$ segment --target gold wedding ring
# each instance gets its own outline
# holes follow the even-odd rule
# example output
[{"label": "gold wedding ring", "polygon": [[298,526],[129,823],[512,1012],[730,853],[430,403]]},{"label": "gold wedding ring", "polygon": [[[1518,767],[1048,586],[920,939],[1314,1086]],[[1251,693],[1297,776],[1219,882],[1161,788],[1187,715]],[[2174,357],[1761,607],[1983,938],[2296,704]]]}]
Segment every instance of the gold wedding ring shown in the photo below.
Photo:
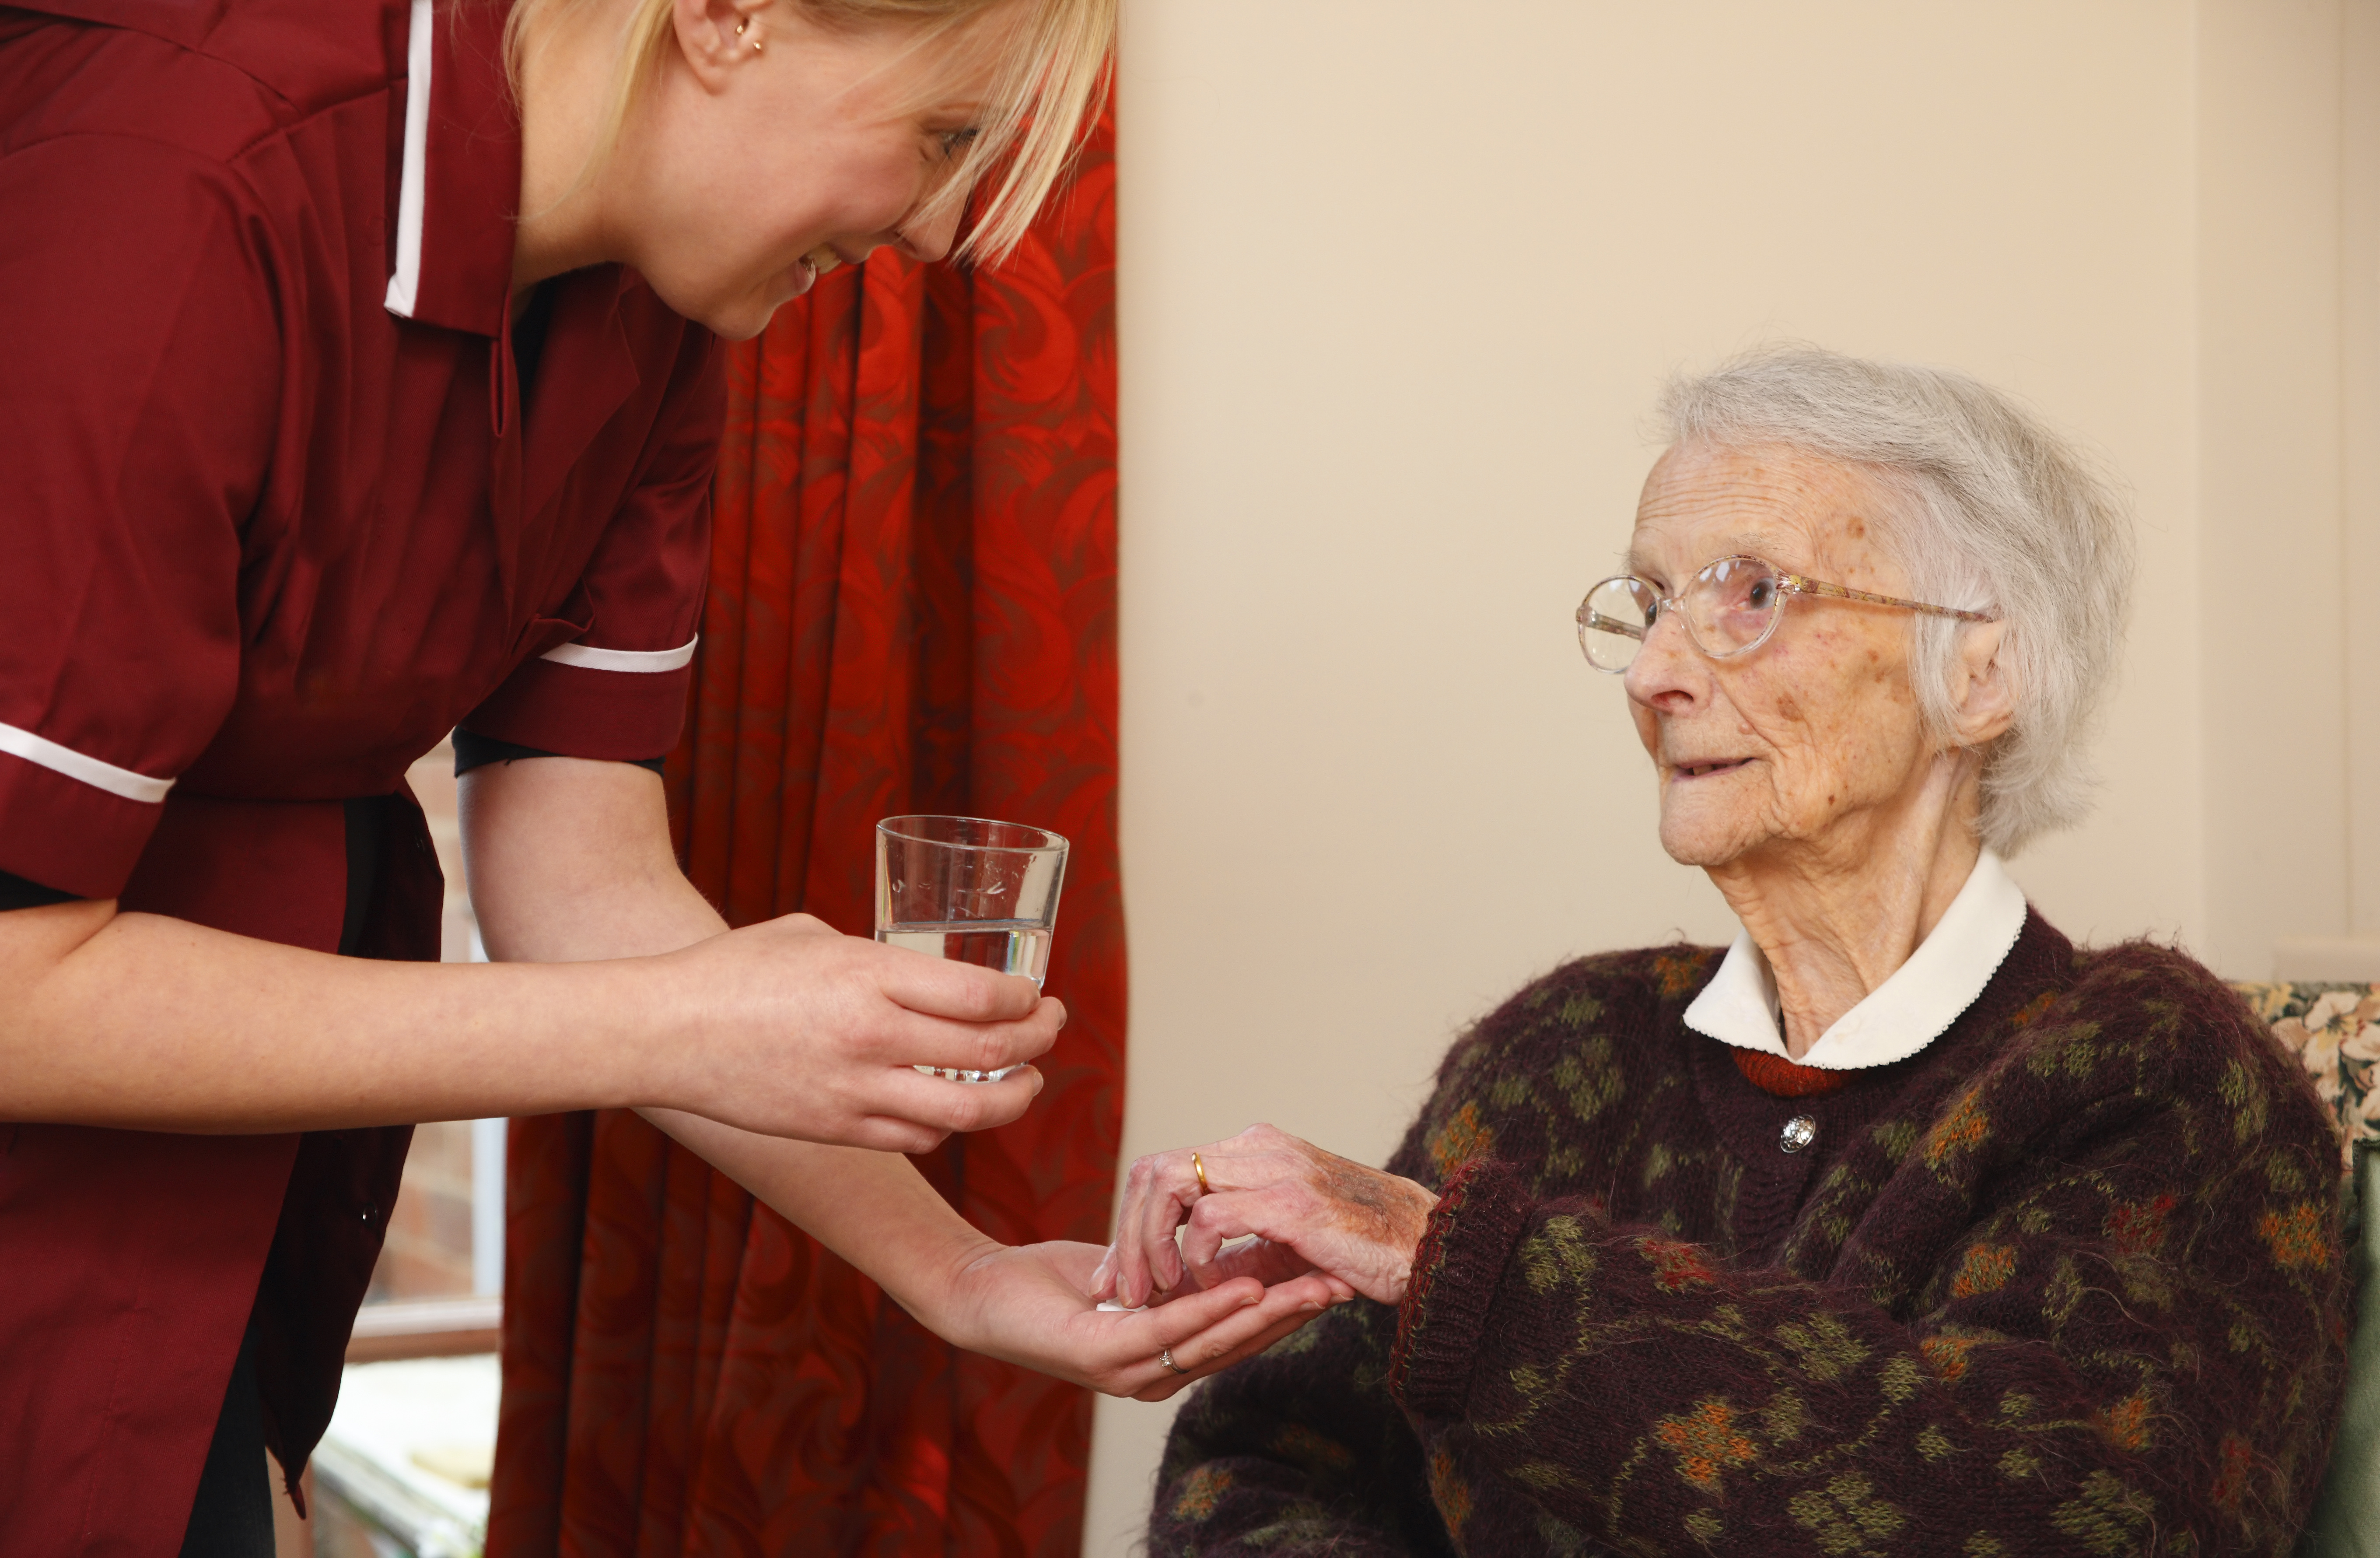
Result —
[{"label": "gold wedding ring", "polygon": [[1199,1153],[1194,1150],[1191,1154],[1192,1165],[1202,1195],[1212,1193],[1207,1178]]},{"label": "gold wedding ring", "polygon": [[1190,1372],[1176,1364],[1172,1360],[1170,1346],[1160,1350],[1160,1361],[1165,1367],[1177,1374],[1186,1375]]}]

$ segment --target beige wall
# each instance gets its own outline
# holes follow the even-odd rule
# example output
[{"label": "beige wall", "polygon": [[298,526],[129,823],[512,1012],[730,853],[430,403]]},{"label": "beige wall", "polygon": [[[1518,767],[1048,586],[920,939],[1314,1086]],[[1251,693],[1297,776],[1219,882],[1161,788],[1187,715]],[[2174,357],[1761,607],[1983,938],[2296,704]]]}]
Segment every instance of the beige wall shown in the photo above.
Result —
[{"label": "beige wall", "polygon": [[[2198,153],[2200,561],[2204,583],[2195,616],[2204,630],[2199,684],[2205,854],[2204,931],[2192,940],[2228,973],[2265,975],[2277,938],[2347,931],[2352,916],[2348,807],[2347,582],[2340,567],[2346,534],[2343,295],[2344,21],[2338,4],[2228,0],[2201,6]],[[2264,627],[2246,636],[2231,625],[2260,602]]]},{"label": "beige wall", "polygon": [[[1615,685],[1583,665],[1569,620],[1584,586],[1610,570],[1649,458],[1642,416],[1661,374],[1776,335],[1963,367],[2020,394],[2099,450],[2134,490],[2144,548],[2141,605],[2102,753],[2107,798],[2088,827],[2027,852],[2016,872],[2048,916],[2077,936],[2176,935],[2230,974],[2265,976],[2282,940],[2380,931],[2380,556],[2373,212],[2340,192],[2374,187],[2371,0],[2014,0],[1961,7],[1873,0],[1618,5],[1566,0],[1126,0],[1123,73],[1123,828],[1134,992],[1127,1154],[1218,1138],[1261,1118],[1375,1162],[1390,1149],[1452,1030],[1537,969],[1583,950],[1731,932],[1717,895],[1654,845],[1652,791]],[[1144,1515],[1164,1408],[1101,1403],[1087,1552],[1123,1552]]]}]

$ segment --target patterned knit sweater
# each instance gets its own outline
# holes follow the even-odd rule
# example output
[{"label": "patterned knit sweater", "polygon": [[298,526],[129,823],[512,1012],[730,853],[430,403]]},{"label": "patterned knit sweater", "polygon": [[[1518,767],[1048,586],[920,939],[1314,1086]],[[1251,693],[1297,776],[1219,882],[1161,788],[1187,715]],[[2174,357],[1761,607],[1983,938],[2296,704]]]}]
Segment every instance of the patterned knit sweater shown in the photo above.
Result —
[{"label": "patterned knit sweater", "polygon": [[[1922,1052],[1821,1097],[1779,1098],[1752,1086],[1721,1043],[1683,1028],[1682,1011],[1718,967],[1716,950],[1680,946],[1581,959],[1526,988],[1452,1047],[1430,1101],[1390,1166],[1442,1191],[1401,1308],[1356,1300],[1198,1389],[1174,1425],[1149,1531],[1152,1554],[1672,1553],[1992,1555],[2285,1553],[2313,1497],[2341,1399],[2350,1303],[2339,1247],[2338,1149],[2311,1087],[2232,992],[2181,953],[2140,943],[2082,953],[2034,915],[1988,987],[1951,1029]],[[1779,1133],[1798,1115],[1816,1132],[1802,1151],[1782,1150]]]}]

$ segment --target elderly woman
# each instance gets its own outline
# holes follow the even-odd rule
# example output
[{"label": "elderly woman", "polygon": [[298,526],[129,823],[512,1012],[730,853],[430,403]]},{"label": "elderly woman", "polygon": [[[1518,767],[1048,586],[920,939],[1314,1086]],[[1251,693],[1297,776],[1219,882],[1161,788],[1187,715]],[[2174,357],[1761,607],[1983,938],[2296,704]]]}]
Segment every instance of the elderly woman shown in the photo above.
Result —
[{"label": "elderly woman", "polygon": [[1388,1173],[1366,1169],[1270,1129],[1135,1163],[1100,1289],[1128,1303],[1237,1273],[1318,1270],[1363,1295],[1195,1395],[1173,1428],[1152,1519],[1153,1552],[1963,1554],[2287,1552],[2322,1472],[2344,1377],[2336,1149],[2316,1099],[2236,997],[2185,954],[2143,943],[2081,950],[2030,908],[2000,860],[2085,808],[2084,728],[2116,658],[2130,560],[2119,508],[2072,451],[2007,398],[1962,376],[1798,349],[1761,354],[1670,389],[1669,444],[1645,483],[1623,573],[1591,590],[1578,616],[1588,660],[1621,679],[1659,787],[1663,846],[1715,881],[1743,926],[1730,948],[1662,947],[1572,961],[1522,991],[1456,1044]]}]

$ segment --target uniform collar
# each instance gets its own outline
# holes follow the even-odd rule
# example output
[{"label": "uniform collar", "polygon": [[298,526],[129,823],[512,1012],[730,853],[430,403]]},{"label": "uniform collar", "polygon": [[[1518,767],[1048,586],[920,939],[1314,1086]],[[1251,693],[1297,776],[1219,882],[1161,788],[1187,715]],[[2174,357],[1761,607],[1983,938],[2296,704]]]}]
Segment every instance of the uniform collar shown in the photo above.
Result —
[{"label": "uniform collar", "polygon": [[[1853,1069],[1890,1064],[1914,1055],[1951,1026],[1990,982],[2022,930],[2028,910],[2024,896],[1996,855],[1985,849],[1947,911],[1905,963],[1819,1037],[1798,1064],[1822,1069]],[[1779,1030],[1776,984],[1770,965],[1747,931],[1741,931],[1716,974],[1682,1015],[1687,1027],[1733,1046],[1790,1057]]]},{"label": "uniform collar", "polygon": [[503,61],[502,35],[509,5],[463,4],[433,12],[433,0],[411,0],[406,67],[407,89],[394,263],[385,300],[389,312],[420,323],[496,337],[504,331],[512,272],[521,178],[521,133]]}]

